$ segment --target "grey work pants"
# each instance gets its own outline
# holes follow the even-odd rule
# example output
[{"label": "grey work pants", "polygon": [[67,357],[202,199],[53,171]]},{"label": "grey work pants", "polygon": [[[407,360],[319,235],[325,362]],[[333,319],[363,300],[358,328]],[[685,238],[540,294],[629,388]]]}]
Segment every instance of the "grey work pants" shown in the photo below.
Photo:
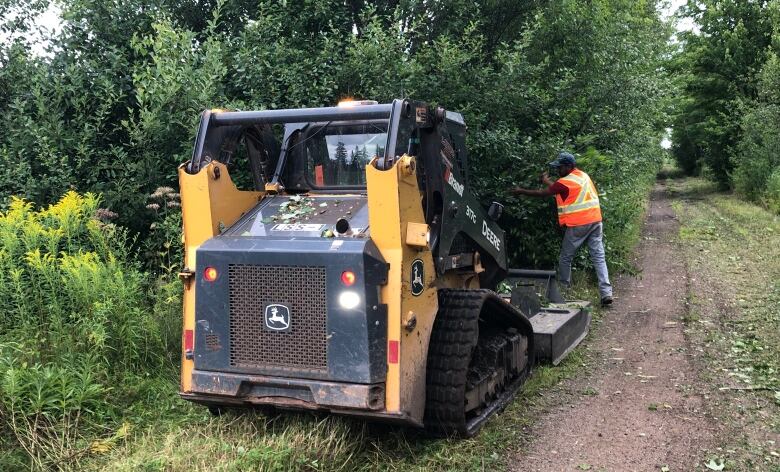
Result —
[{"label": "grey work pants", "polygon": [[568,287],[571,283],[571,265],[576,252],[583,243],[587,242],[591,260],[596,272],[599,284],[599,292],[601,298],[612,296],[612,287],[610,283],[603,245],[603,229],[602,222],[578,226],[567,227],[565,233],[561,249],[559,261],[559,280],[562,285]]}]

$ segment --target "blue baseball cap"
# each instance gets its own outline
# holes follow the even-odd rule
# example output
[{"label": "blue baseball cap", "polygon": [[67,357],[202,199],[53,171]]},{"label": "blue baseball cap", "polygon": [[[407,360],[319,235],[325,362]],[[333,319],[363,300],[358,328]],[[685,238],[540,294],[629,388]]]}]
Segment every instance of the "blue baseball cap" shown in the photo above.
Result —
[{"label": "blue baseball cap", "polygon": [[549,163],[549,167],[559,167],[563,165],[567,165],[574,166],[576,165],[576,161],[574,155],[568,152],[561,151],[555,160]]}]

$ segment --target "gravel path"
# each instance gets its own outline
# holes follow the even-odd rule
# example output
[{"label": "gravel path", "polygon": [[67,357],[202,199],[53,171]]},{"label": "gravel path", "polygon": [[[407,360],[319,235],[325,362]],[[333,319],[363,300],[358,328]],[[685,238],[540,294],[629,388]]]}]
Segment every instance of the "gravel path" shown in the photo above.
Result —
[{"label": "gravel path", "polygon": [[704,451],[712,442],[717,429],[705,412],[701,396],[697,394],[695,365],[688,356],[681,318],[685,315],[688,276],[683,257],[679,256],[675,241],[679,225],[663,186],[659,184],[653,192],[648,216],[635,263],[641,270],[641,277],[619,277],[615,282],[616,304],[606,314],[589,345],[599,363],[592,375],[565,382],[558,391],[557,408],[547,412],[533,427],[530,444],[512,462],[511,470],[526,471],[606,470],[611,471],[689,471],[701,468]]}]

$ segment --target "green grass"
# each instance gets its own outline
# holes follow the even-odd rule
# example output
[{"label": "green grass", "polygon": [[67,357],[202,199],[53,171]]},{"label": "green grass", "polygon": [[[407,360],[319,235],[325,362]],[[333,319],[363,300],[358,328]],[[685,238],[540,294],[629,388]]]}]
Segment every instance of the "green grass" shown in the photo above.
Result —
[{"label": "green grass", "polygon": [[[177,471],[218,470],[223,471],[348,470],[481,470],[503,466],[507,453],[524,440],[522,427],[530,425],[541,398],[540,393],[565,379],[582,372],[586,356],[583,349],[578,349],[557,367],[543,366],[536,369],[514,402],[502,413],[489,422],[477,437],[466,440],[433,440],[413,430],[367,423],[342,417],[291,412],[267,415],[258,411],[244,410],[230,411],[220,417],[210,417],[205,408],[187,404],[179,400],[156,423],[130,435],[128,439],[105,454],[93,456],[86,468],[93,470],[124,470]],[[176,394],[171,386],[170,395]]]},{"label": "green grass", "polygon": [[703,351],[702,380],[710,387],[712,408],[729,429],[730,433],[722,438],[719,453],[726,460],[727,470],[780,470],[777,455],[780,451],[780,342],[780,218],[764,209],[741,200],[735,196],[715,192],[712,184],[700,179],[686,179],[670,182],[670,194],[678,199],[673,205],[681,222],[680,240],[691,274],[691,292],[689,296],[689,312],[685,318],[688,336],[694,349]]},{"label": "green grass", "polygon": [[[214,418],[202,407],[177,399],[175,379],[170,379],[160,399],[160,409],[148,403],[137,406],[140,413],[158,412],[162,415],[154,423],[145,418],[141,423],[149,426],[135,428],[129,437],[104,454],[93,455],[85,467],[92,470],[206,471],[367,470],[405,471],[410,470],[437,470],[472,471],[505,468],[507,463],[528,439],[524,431],[549,404],[544,393],[565,379],[586,374],[592,359],[585,342],[556,367],[547,365],[537,367],[514,401],[505,411],[491,419],[476,438],[465,440],[431,439],[414,430],[369,423],[344,417],[294,412],[266,414],[259,411],[235,410]],[[589,270],[574,271],[573,287],[566,292],[567,298],[597,301],[598,295]],[[598,328],[602,314],[594,309],[592,331]]]},{"label": "green grass", "polygon": [[[374,424],[343,417],[290,412],[269,414],[247,410],[231,411],[219,418],[211,417],[205,408],[180,400],[177,394],[178,376],[175,355],[178,351],[178,285],[153,283],[148,288],[151,292],[148,300],[142,299],[140,286],[132,292],[138,296],[131,320],[155,318],[155,323],[146,323],[140,337],[157,342],[153,350],[155,363],[140,367],[136,364],[102,377],[105,387],[91,404],[75,405],[60,422],[54,421],[44,430],[34,421],[22,429],[15,421],[37,417],[0,406],[0,470],[28,470],[40,467],[67,470],[233,471],[252,470],[482,470],[503,467],[528,438],[524,431],[551,401],[544,393],[562,380],[585,372],[591,360],[586,346],[580,347],[557,367],[538,366],[513,403],[501,414],[491,419],[477,437],[467,440],[435,440],[413,430]],[[590,270],[576,269],[573,288],[566,295],[574,299],[598,300]],[[94,357],[104,362],[125,347],[126,337],[114,336],[104,353]],[[21,398],[34,398],[36,384],[30,383],[31,393],[22,395],[0,387],[0,396],[12,406]],[[102,285],[92,282],[79,285],[85,295],[94,295]],[[91,409],[89,427],[69,421],[85,414]],[[54,339],[59,342],[73,334],[73,326],[60,323],[64,334]],[[84,305],[88,308],[100,308],[107,297]],[[55,376],[47,374],[53,389],[62,383]],[[62,288],[51,293],[63,297],[73,294]],[[117,273],[127,275],[135,272],[117,265]],[[48,393],[42,396],[54,404],[58,396]],[[106,323],[116,329],[119,320],[106,318]],[[8,337],[7,349],[16,342],[11,334],[2,333]],[[90,222],[90,210],[81,212],[83,221]],[[600,321],[599,312],[594,312],[594,330]],[[67,397],[69,388],[57,390],[59,396]],[[95,382],[85,375],[84,381],[89,388]],[[100,337],[75,336],[75,341]],[[51,303],[61,311],[65,303]],[[35,449],[27,455],[21,446]],[[68,432],[67,441],[62,441],[62,431]],[[14,361],[23,370],[28,364]],[[58,358],[53,355],[50,364],[56,365]],[[82,350],[96,351],[89,345]],[[44,342],[36,337],[30,342]],[[87,374],[96,369],[84,368]]]}]

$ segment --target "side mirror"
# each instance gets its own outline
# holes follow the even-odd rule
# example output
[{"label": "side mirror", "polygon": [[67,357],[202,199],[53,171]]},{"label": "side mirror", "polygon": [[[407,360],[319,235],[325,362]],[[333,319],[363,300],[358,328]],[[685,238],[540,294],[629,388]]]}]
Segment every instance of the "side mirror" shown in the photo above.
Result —
[{"label": "side mirror", "polygon": [[493,221],[498,221],[502,215],[504,207],[503,205],[497,202],[492,202],[488,210],[488,217]]}]

